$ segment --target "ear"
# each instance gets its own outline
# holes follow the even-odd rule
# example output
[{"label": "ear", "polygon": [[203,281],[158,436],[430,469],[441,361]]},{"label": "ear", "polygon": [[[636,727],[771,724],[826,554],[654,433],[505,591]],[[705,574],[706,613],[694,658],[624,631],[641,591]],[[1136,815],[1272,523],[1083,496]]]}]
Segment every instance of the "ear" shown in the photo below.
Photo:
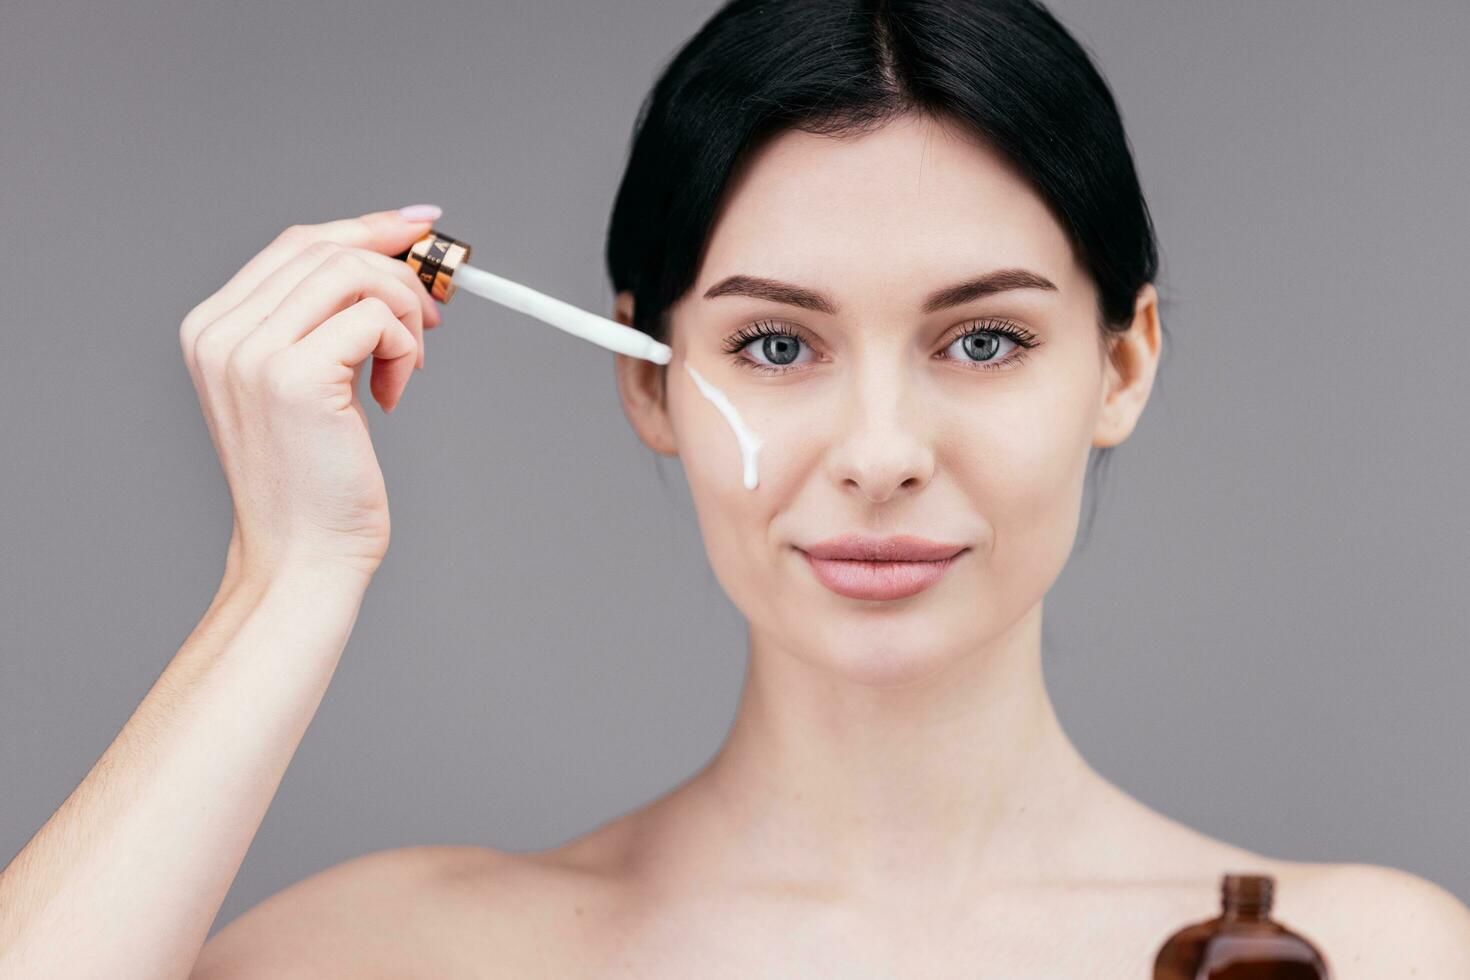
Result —
[{"label": "ear", "polygon": [[[677,444],[667,410],[666,397],[666,378],[668,366],[614,352],[616,380],[624,412],[642,442],[660,455],[677,456]],[[630,327],[633,323],[633,293],[625,290],[617,293],[614,316],[617,322]]]},{"label": "ear", "polygon": [[1104,387],[1092,446],[1109,447],[1122,443],[1133,431],[1151,392],[1160,357],[1161,341],[1157,291],[1153,283],[1147,283],[1139,290],[1132,322],[1128,330],[1108,337]]}]

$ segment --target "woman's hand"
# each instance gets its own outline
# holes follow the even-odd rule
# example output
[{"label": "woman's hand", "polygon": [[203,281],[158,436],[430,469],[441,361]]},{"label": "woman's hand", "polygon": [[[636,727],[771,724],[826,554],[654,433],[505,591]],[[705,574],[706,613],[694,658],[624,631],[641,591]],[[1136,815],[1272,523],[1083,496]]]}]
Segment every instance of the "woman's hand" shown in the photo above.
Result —
[{"label": "woman's hand", "polygon": [[435,303],[407,263],[393,257],[429,231],[431,220],[406,220],[391,210],[321,224],[290,226],[216,292],[186,314],[179,331],[181,348],[232,494],[235,516],[226,572],[274,574],[286,562],[341,564],[371,576],[386,553],[391,529],[385,487],[356,388],[363,362],[373,356],[370,391],[386,413],[396,406],[414,370],[424,362],[423,332],[442,321]]}]

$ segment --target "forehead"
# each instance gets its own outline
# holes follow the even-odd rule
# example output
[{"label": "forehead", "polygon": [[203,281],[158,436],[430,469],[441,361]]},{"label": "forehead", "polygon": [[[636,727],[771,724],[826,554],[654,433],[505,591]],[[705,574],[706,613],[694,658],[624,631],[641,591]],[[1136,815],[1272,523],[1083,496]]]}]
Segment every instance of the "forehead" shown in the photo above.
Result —
[{"label": "forehead", "polygon": [[782,132],[754,151],[731,179],[715,222],[693,296],[727,274],[771,275],[826,287],[836,295],[857,299],[866,287],[891,296],[900,283],[905,294],[924,292],[932,285],[1000,267],[1023,266],[1050,277],[1064,292],[1086,285],[1065,233],[1040,196],[1008,161],[957,126],[928,117],[905,115],[861,136],[834,138],[793,130]]}]

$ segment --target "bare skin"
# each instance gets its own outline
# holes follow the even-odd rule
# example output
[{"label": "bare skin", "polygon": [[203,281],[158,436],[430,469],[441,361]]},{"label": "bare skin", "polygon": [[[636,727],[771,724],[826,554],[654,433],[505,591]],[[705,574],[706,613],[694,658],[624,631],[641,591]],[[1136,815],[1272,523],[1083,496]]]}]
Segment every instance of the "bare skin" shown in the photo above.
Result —
[{"label": "bare skin", "polygon": [[[845,143],[788,133],[759,153],[731,189],[696,284],[673,310],[670,367],[617,358],[621,404],[644,444],[683,462],[715,575],[751,624],[747,676],[735,723],[716,757],[672,792],[556,848],[519,855],[472,847],[425,847],[378,853],[312,877],[228,925],[205,949],[199,976],[236,976],[230,964],[259,961],[263,941],[285,950],[271,967],[311,960],[318,976],[969,977],[1146,977],[1162,940],[1183,925],[1216,914],[1220,875],[1243,870],[1276,876],[1276,916],[1320,944],[1340,980],[1403,975],[1458,977],[1470,956],[1470,911],[1437,885],[1386,867],[1296,862],[1251,852],[1187,828],[1131,798],[1089,766],[1055,716],[1041,673],[1042,601],[1073,545],[1088,447],[1123,442],[1146,405],[1159,355],[1157,296],[1151,284],[1139,293],[1133,325],[1105,354],[1098,344],[1093,287],[1043,203],[996,156],[930,121],[904,120]],[[791,548],[848,530],[919,534],[971,547],[940,584],[903,601],[855,601],[824,590]],[[1024,322],[1043,342],[1022,365],[989,373],[930,358],[953,345],[952,327],[990,316]],[[735,329],[758,320],[780,321],[804,340],[798,366],[779,376],[740,368],[720,346]],[[928,316],[918,298],[971,274],[1015,266],[1042,272],[1059,289],[998,294]],[[720,388],[764,439],[757,490],[745,489],[733,434],[679,366],[685,358]],[[791,281],[831,297],[836,316],[750,296],[703,298],[710,285],[737,273]],[[631,324],[632,295],[619,295],[615,316]],[[761,358],[758,339],[742,356]]]},{"label": "bare skin", "polygon": [[[1072,548],[1088,447],[1122,442],[1144,409],[1159,351],[1153,286],[1140,290],[1132,328],[1106,352],[1095,331],[1092,287],[1045,208],[996,157],[941,128],[902,120],[853,142],[777,139],[734,185],[695,288],[674,308],[674,364],[697,363],[766,440],[757,490],[745,490],[730,430],[684,372],[618,358],[622,407],[647,446],[682,459],[715,575],[751,624],[748,672],[736,722],[716,758],[674,791],[563,846],[520,856],[477,847],[413,847],[373,853],[308,876],[203,940],[328,683],[389,540],[387,499],[354,382],[371,358],[373,395],[386,410],[401,398],[439,314],[405,264],[389,260],[429,227],[387,212],[287,230],[184,319],[179,340],[234,498],[235,524],[217,599],[94,769],[0,875],[0,979],[53,978],[738,976],[1139,977],[1167,933],[1213,913],[1222,871],[1265,870],[1281,883],[1280,917],[1322,944],[1341,978],[1470,976],[1470,911],[1431,882],[1383,867],[1302,865],[1247,853],[1165,819],[1109,785],[1074,749],[1054,714],[1040,674],[1042,601]],[[795,549],[853,529],[961,541],[967,550],[935,586],[902,600],[854,600],[825,590]],[[1025,360],[993,371],[957,363],[956,328],[991,317],[1027,324],[1041,342]],[[780,321],[812,346],[789,375],[758,374],[721,349],[733,331],[754,320]],[[925,314],[921,297],[967,276],[1018,265],[1044,274],[1057,289],[1005,292]],[[826,293],[838,308],[826,314],[752,297],[702,295],[716,280],[738,273],[781,278]]]},{"label": "bare skin", "polygon": [[359,375],[371,362],[371,392],[386,412],[424,359],[423,332],[440,322],[434,303],[407,264],[389,258],[429,230],[431,216],[376,212],[356,218],[288,228],[185,316],[178,328],[180,347],[233,498],[234,519],[218,593],[200,621],[90,772],[0,874],[0,980],[107,976],[113,980],[167,980],[188,975],[249,845],[331,677],[390,537],[386,494],[357,391]]}]

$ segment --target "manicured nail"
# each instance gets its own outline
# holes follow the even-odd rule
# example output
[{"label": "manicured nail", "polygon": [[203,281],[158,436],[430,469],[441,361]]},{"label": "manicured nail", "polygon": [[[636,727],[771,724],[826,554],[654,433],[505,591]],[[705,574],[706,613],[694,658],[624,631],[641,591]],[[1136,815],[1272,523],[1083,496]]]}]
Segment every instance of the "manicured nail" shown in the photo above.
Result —
[{"label": "manicured nail", "polygon": [[400,208],[397,213],[401,218],[411,221],[434,221],[442,216],[442,210],[439,206],[431,204],[415,204]]}]

